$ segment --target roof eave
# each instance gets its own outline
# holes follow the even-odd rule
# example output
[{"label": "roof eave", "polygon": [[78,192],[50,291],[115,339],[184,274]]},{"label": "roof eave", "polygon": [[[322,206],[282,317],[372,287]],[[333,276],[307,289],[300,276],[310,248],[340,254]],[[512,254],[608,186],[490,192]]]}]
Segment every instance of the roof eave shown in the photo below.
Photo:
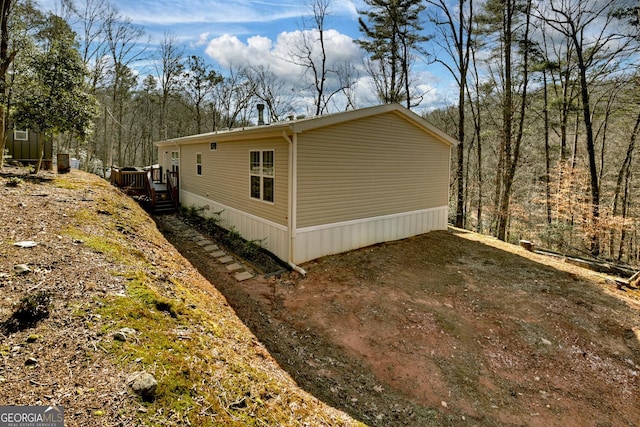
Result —
[{"label": "roof eave", "polygon": [[249,136],[260,138],[264,138],[280,136],[283,130],[291,127],[291,123],[283,122],[282,123],[244,128],[239,128],[226,131],[213,132],[163,140],[154,142],[154,145],[159,147],[198,144],[208,141],[215,142],[225,142],[245,139]]},{"label": "roof eave", "polygon": [[445,144],[452,146],[457,146],[459,142],[414,112],[398,104],[384,104],[376,106],[326,115],[275,123],[268,125],[234,129],[226,131],[195,135],[155,142],[154,144],[159,147],[185,145],[202,143],[207,141],[216,142],[225,142],[245,139],[250,136],[262,138],[272,137],[281,135],[283,130],[298,133],[369,117],[390,112],[398,115],[409,121]]}]

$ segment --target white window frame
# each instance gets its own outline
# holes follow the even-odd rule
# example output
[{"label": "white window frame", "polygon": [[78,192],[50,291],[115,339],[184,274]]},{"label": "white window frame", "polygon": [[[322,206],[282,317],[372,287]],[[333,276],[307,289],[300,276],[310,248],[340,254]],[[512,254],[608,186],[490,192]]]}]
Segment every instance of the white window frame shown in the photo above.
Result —
[{"label": "white window frame", "polygon": [[27,141],[29,140],[28,129],[15,129],[14,127],[14,141]]},{"label": "white window frame", "polygon": [[217,151],[217,142],[210,142],[210,151]]},{"label": "white window frame", "polygon": [[198,152],[197,154],[196,152],[196,175],[198,176],[202,176],[202,163],[203,165],[202,158],[202,153]]},{"label": "white window frame", "polygon": [[[271,204],[275,204],[275,182],[276,178],[275,163],[275,149],[264,149],[262,150],[250,150],[250,165],[249,169],[250,175],[250,199],[257,200]],[[265,153],[271,153],[272,161],[271,167],[265,166]],[[266,198],[266,183],[270,180],[271,182],[271,200]],[[253,183],[255,179],[259,179],[259,195],[257,198],[254,194],[254,185]],[[259,153],[259,157],[257,166],[253,160],[253,153]]]}]

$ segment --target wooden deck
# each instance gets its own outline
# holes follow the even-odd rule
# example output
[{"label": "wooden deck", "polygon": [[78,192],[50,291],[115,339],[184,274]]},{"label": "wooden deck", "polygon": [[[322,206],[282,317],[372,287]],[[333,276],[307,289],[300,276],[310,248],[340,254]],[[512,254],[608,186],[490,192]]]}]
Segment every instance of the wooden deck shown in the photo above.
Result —
[{"label": "wooden deck", "polygon": [[154,213],[158,214],[175,212],[179,205],[178,194],[179,182],[178,172],[167,172],[166,177],[166,181],[163,181],[162,167],[157,165],[142,168],[136,167],[126,167],[124,168],[112,167],[110,180],[111,184],[121,189],[131,196],[136,196]]}]

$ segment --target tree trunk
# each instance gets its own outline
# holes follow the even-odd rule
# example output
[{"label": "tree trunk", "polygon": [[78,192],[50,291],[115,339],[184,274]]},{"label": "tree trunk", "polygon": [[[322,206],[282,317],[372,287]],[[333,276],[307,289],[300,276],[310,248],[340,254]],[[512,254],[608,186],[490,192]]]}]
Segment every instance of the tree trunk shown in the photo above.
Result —
[{"label": "tree trunk", "polygon": [[548,95],[548,87],[546,70],[543,70],[543,81],[544,89],[543,87],[544,103],[544,129],[545,151],[545,193],[547,217],[547,223],[550,227],[552,223],[552,205],[551,201],[550,178],[551,174],[550,165],[550,150],[549,119],[548,108],[549,110]]},{"label": "tree trunk", "polygon": [[503,21],[502,25],[504,44],[503,50],[504,60],[504,89],[505,93],[502,108],[502,118],[503,122],[502,137],[502,145],[503,149],[501,155],[504,159],[503,168],[499,168],[497,173],[502,175],[502,190],[499,198],[496,237],[500,240],[505,240],[509,211],[512,179],[510,179],[510,174],[512,159],[512,140],[513,100],[512,87],[513,83],[512,78],[512,19],[513,13],[511,0],[508,0],[504,2]]},{"label": "tree trunk", "polygon": [[[614,218],[617,215],[621,197],[620,196],[624,182],[624,193],[622,198],[623,214],[623,219],[626,218],[628,202],[628,190],[631,173],[631,168],[636,139],[638,134],[640,133],[640,112],[636,118],[634,128],[630,137],[625,158],[618,172],[615,190],[614,193],[613,210],[612,214]],[[624,225],[623,225],[620,242],[618,256],[618,260],[620,260],[622,256],[623,246],[626,235]],[[613,248],[613,230],[610,239],[610,244]]]},{"label": "tree trunk", "polygon": [[592,235],[590,245],[590,252],[596,258],[600,253],[600,243],[598,233],[598,226],[600,214],[600,205],[599,182],[596,160],[595,145],[591,112],[590,97],[586,71],[587,66],[585,63],[582,49],[575,33],[573,35],[573,41],[577,47],[576,52],[578,63],[580,81],[581,93],[583,120],[586,136],[586,142],[589,166],[591,194],[591,205]]},{"label": "tree trunk", "polygon": [[13,4],[13,0],[3,0],[1,4],[0,13],[0,171],[3,167],[4,163],[4,153],[6,145],[7,115],[6,99],[7,91],[7,73],[16,53],[9,50],[9,18]]},{"label": "tree trunk", "polygon": [[528,0],[526,4],[523,40],[521,41],[525,46],[523,53],[522,78],[522,90],[517,133],[514,140],[512,119],[514,119],[513,107],[514,107],[512,88],[513,83],[511,70],[512,62],[511,52],[513,16],[516,10],[515,4],[506,1],[505,27],[505,87],[506,93],[505,104],[503,108],[505,152],[505,166],[503,184],[503,191],[498,219],[499,219],[497,234],[498,239],[506,241],[510,215],[509,211],[512,188],[519,159],[520,149],[524,134],[524,120],[526,112],[529,69],[529,36],[531,0]]},{"label": "tree trunk", "polygon": [[[3,104],[0,101],[0,170],[2,170],[4,163],[4,156],[6,144],[6,111]],[[0,97],[4,97],[1,93]],[[1,81],[0,85],[2,85]]]}]

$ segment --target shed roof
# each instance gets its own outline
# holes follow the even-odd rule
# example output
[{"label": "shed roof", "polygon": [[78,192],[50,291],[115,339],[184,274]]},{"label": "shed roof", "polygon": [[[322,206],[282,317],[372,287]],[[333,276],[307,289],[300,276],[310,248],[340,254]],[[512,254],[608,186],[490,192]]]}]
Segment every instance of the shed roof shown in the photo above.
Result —
[{"label": "shed roof", "polygon": [[277,122],[265,125],[246,127],[169,139],[154,143],[158,146],[172,146],[199,143],[213,138],[217,141],[227,141],[240,140],[250,137],[264,137],[282,134],[282,132],[299,133],[370,117],[387,113],[393,113],[398,115],[449,146],[457,145],[458,141],[410,110],[398,103],[381,105],[320,116]]}]

